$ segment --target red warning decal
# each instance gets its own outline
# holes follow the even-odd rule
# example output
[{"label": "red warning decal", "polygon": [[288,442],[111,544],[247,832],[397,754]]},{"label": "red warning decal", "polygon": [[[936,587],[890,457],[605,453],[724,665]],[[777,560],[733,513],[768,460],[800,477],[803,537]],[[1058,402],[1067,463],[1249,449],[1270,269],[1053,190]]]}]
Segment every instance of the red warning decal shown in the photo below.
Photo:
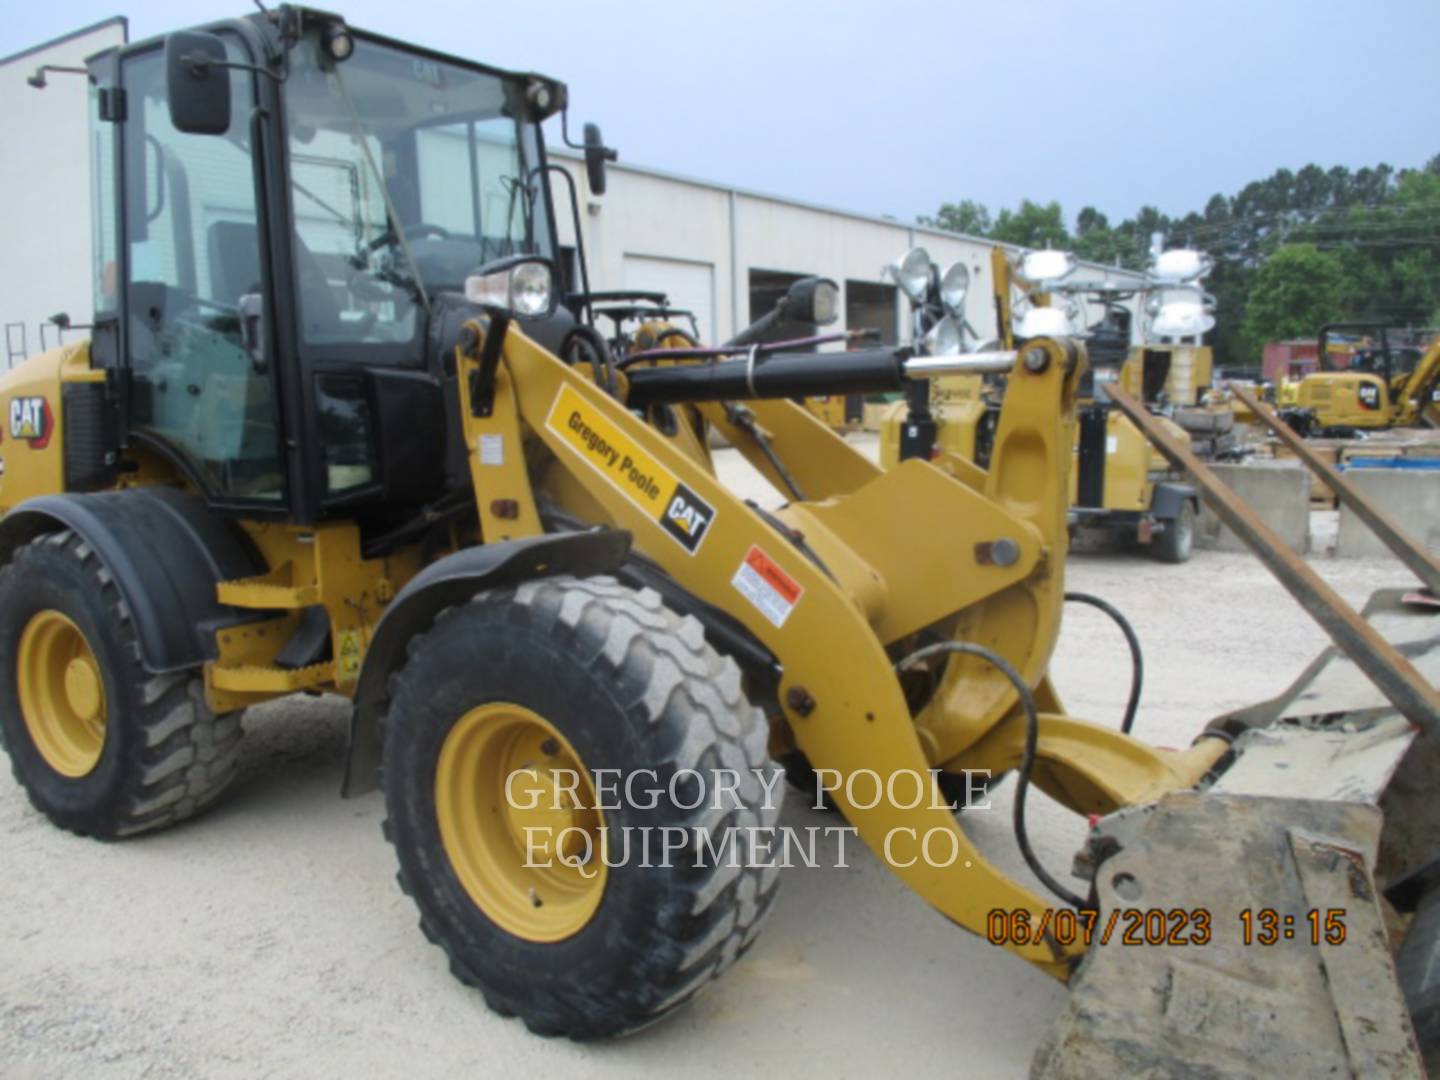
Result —
[{"label": "red warning decal", "polygon": [[732,585],[777,628],[782,626],[803,595],[804,589],[758,546],[751,546],[732,580]]}]

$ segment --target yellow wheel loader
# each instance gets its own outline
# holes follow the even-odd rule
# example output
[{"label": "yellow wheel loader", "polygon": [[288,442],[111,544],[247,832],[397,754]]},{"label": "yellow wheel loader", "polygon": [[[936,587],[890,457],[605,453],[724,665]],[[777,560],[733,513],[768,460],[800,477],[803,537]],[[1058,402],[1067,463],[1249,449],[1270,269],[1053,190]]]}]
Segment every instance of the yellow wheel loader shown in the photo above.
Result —
[{"label": "yellow wheel loader", "polygon": [[[234,774],[246,707],[298,692],[340,693],[354,702],[345,792],[383,791],[387,833],[426,934],[495,1010],[545,1034],[594,1039],[643,1028],[685,1003],[750,947],[776,894],[782,821],[776,755],[803,753],[858,836],[896,876],[947,918],[1075,988],[1036,1067],[1037,1075],[1418,1075],[1422,1062],[1381,921],[1380,889],[1416,913],[1400,962],[1425,1047],[1434,1044],[1436,616],[1414,590],[1382,595],[1366,623],[1290,581],[1338,642],[1285,698],[1198,727],[1193,746],[1160,750],[1111,725],[1071,716],[1049,674],[1065,597],[1068,487],[1084,346],[1061,336],[961,357],[887,347],[817,355],[735,346],[709,357],[561,353],[589,298],[556,296],[554,215],[540,122],[567,107],[562,83],[483,66],[356,31],[332,14],[287,7],[105,52],[90,61],[96,177],[96,309],[91,340],[38,357],[1,379],[0,732],[21,786],[57,827],[108,840],[184,821],[216,800]],[[951,453],[880,470],[790,399],[828,393],[892,393],[946,374],[1007,376],[988,469]],[[1038,885],[1007,873],[974,844],[946,791],[957,777],[1015,774],[1014,839]],[[1025,801],[1038,788],[1076,813],[1076,865],[1046,867],[1029,844]],[[773,512],[743,501],[716,481],[705,435],[717,427],[789,501]],[[584,139],[591,189],[601,189],[608,152],[593,127]]]},{"label": "yellow wheel loader", "polygon": [[[1434,335],[1426,346],[1391,344],[1392,330],[1377,322],[1328,324],[1319,331],[1318,354],[1321,370],[1280,386],[1281,416],[1301,436],[1352,437],[1361,433],[1393,427],[1440,427],[1440,334]],[[1365,334],[1368,344],[1356,351],[1348,368],[1336,369],[1331,358],[1331,339],[1341,334]]]}]

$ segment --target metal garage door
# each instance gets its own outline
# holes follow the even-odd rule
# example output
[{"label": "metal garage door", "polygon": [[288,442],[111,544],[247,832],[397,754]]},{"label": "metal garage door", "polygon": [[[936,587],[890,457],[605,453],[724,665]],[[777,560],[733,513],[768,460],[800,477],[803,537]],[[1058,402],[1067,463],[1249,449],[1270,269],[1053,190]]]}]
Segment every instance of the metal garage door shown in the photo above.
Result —
[{"label": "metal garage door", "polygon": [[661,291],[667,294],[672,305],[694,311],[703,343],[714,343],[718,330],[715,323],[714,268],[710,263],[626,254],[623,261],[623,288],[630,290]]}]

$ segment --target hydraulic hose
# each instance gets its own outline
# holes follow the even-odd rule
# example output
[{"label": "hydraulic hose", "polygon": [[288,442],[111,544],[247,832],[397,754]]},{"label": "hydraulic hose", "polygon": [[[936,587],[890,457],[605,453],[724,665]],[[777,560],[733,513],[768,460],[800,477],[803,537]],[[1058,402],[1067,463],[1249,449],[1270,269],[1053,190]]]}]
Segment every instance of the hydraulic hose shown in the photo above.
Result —
[{"label": "hydraulic hose", "polygon": [[1040,862],[1030,843],[1025,820],[1025,811],[1031,775],[1038,755],[1038,711],[1032,692],[1018,671],[1002,656],[990,649],[973,643],[949,641],[924,647],[906,657],[896,665],[896,671],[902,671],[931,656],[947,653],[956,653],[977,656],[994,666],[1016,689],[1026,720],[1026,740],[1022,759],[1017,771],[1017,784],[1013,806],[1013,827],[1020,852],[1030,870],[1052,893],[1066,903],[1080,909],[1089,907],[1087,901],[1068,889],[1050,874]]},{"label": "hydraulic hose", "polygon": [[1088,605],[1105,613],[1118,625],[1125,637],[1130,651],[1132,663],[1131,690],[1120,729],[1124,734],[1130,734],[1134,723],[1142,691],[1144,670],[1142,651],[1138,636],[1125,616],[1115,607],[1097,596],[1081,592],[1065,592],[1064,601]]}]

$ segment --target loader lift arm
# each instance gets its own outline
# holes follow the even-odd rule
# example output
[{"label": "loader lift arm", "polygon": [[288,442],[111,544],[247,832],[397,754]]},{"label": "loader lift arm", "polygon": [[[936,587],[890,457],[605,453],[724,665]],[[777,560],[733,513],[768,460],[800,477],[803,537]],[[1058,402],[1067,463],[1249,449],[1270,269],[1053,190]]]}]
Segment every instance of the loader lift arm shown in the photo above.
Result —
[{"label": "loader lift arm", "polygon": [[[1010,684],[957,656],[945,667],[947,687],[922,718],[913,717],[885,646],[907,642],[926,627],[964,625],[964,632],[994,643],[1032,685],[1042,685],[1059,625],[1065,533],[1065,473],[1074,389],[1084,357],[1066,342],[1032,342],[1014,370],[990,471],[980,491],[918,460],[884,475],[856,463],[825,479],[825,445],[840,447],[830,457],[849,462],[854,453],[789,401],[752,401],[780,453],[820,499],[780,511],[785,525],[801,529],[819,561],[808,559],[777,526],[726,490],[705,467],[587,378],[534,344],[514,322],[503,328],[503,359],[493,370],[493,404],[487,409],[464,408],[486,542],[523,536],[540,527],[528,510],[539,490],[581,518],[631,532],[637,548],[691,594],[734,617],[777,658],[782,669],[778,696],[787,726],[811,762],[843,779],[914,775],[928,788],[920,808],[900,810],[843,781],[834,798],[869,847],[906,883],[950,919],[979,934],[993,908],[1028,909],[1039,920],[1050,902],[996,868],[960,829],[930,770],[962,761],[965,749],[984,740],[986,756],[1005,763],[1020,755],[1025,734]],[[1194,783],[1226,749],[1218,738],[1184,754],[1160,752],[1109,729],[1049,714],[1041,719],[1040,755],[1047,768],[1035,781],[1062,799],[1079,792],[1086,810],[1107,810]],[[1065,978],[1084,948],[1047,941],[1007,946],[1059,979]],[[882,542],[883,516],[924,506],[924,522],[902,560]],[[500,323],[473,324],[472,347],[456,351],[462,387],[479,375]],[[748,575],[763,566],[784,596],[762,596]],[[947,867],[926,864],[924,845],[956,853]],[[956,535],[966,535],[962,572],[955,572]],[[482,463],[476,447],[504,447]],[[533,440],[527,454],[518,453],[517,437]],[[518,504],[497,517],[496,503]]]}]

